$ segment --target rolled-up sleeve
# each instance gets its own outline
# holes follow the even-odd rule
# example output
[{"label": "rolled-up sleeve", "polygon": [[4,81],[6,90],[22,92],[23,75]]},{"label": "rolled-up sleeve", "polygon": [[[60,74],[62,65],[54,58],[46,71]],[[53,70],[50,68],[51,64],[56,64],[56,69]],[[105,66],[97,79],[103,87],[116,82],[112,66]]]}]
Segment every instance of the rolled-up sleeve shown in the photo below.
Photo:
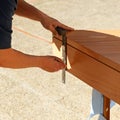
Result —
[{"label": "rolled-up sleeve", "polygon": [[15,7],[16,9],[16,4],[15,0],[0,0],[0,49],[4,49],[12,47],[11,46],[11,41],[12,27],[12,17],[14,13]]}]

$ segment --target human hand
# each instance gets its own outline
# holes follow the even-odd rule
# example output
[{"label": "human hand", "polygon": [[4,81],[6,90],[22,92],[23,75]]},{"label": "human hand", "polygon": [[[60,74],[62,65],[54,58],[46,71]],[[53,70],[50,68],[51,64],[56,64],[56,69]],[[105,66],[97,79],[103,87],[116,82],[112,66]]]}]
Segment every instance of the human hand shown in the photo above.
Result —
[{"label": "human hand", "polygon": [[46,71],[51,72],[55,72],[59,70],[64,69],[66,66],[60,58],[53,56],[43,56],[42,63],[43,64],[39,67]]},{"label": "human hand", "polygon": [[70,31],[74,30],[74,29],[65,25],[61,23],[57,20],[53,18],[46,15],[44,15],[43,19],[41,21],[42,25],[47,29],[49,30],[54,34],[58,34],[55,28],[58,27],[62,28],[68,31]]}]

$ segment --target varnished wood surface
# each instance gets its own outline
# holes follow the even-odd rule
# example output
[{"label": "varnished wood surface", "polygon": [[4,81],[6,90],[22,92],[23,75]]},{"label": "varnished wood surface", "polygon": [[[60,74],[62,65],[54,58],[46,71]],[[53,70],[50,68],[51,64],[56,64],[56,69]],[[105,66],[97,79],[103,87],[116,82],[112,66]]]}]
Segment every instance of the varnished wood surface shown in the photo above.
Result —
[{"label": "varnished wood surface", "polygon": [[[68,43],[68,44],[77,49],[82,51],[83,52],[84,52],[92,57],[93,57],[98,60],[99,60],[105,64],[106,64],[112,67],[120,72],[120,37],[114,36],[116,35],[111,35],[98,32],[92,31],[81,30],[77,30],[73,32],[71,32],[67,35]],[[59,37],[58,39],[60,39]]]},{"label": "varnished wood surface", "polygon": [[[68,69],[68,73],[69,72],[77,77],[81,80],[83,80],[83,81],[91,86],[96,89],[109,98],[115,101],[120,104],[120,46],[120,38],[112,35],[105,34],[92,31],[82,31],[78,30],[80,31],[74,31],[67,35],[68,40],[67,41],[67,53],[68,57],[71,67],[71,69]],[[59,50],[61,46],[61,40],[60,36],[55,36],[53,39],[53,41]]]},{"label": "varnished wood surface", "polygon": [[103,98],[103,116],[107,119],[105,120],[110,120],[110,99],[105,96]]}]

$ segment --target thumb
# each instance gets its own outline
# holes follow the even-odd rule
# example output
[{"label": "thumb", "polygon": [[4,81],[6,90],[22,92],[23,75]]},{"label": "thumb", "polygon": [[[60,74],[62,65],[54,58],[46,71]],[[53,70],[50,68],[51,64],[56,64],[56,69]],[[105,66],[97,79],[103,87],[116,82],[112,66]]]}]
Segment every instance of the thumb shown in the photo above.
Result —
[{"label": "thumb", "polygon": [[57,27],[52,25],[49,27],[49,30],[55,35],[59,34],[58,33],[55,28]]}]

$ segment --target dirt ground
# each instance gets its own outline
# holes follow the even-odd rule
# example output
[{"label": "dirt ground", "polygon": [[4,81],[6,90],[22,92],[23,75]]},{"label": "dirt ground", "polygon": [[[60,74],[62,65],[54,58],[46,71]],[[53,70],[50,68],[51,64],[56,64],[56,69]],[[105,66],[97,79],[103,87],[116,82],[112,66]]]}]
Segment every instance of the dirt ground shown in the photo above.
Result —
[{"label": "dirt ground", "polygon": [[[67,80],[65,85],[61,81],[61,71],[54,73],[49,73],[42,70],[38,68],[34,68],[16,69],[15,70],[11,69],[0,68],[0,120],[86,120],[88,116],[90,111],[91,95],[92,88],[77,78],[67,72]],[[63,23],[76,29],[97,30],[102,29],[109,29],[113,30],[116,29],[120,29],[120,1],[116,0],[56,0],[26,0],[47,14],[57,19]],[[38,22],[36,22],[16,16],[14,16],[13,25],[13,35],[12,46],[16,49],[28,54],[39,55],[53,55],[52,46],[49,42],[53,41],[52,40],[52,33],[44,29],[42,25]],[[111,110],[111,120],[120,120],[120,108],[117,103]],[[20,32],[15,28],[19,28],[32,34],[43,38],[38,39],[27,34]],[[98,116],[97,114],[92,120],[97,120]]]}]

